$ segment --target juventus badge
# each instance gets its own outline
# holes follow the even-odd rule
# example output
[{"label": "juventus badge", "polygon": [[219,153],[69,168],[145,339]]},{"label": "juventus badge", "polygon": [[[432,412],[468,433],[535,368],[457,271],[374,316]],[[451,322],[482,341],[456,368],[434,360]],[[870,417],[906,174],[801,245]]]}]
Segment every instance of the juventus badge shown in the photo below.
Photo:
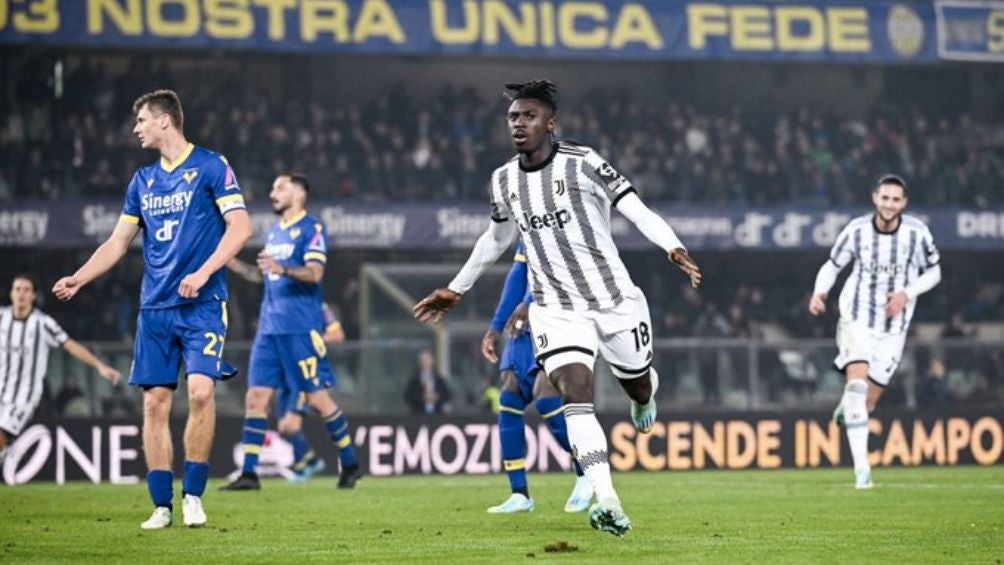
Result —
[{"label": "juventus badge", "polygon": [[556,194],[560,196],[566,192],[565,184],[564,180],[559,179],[554,181]]}]

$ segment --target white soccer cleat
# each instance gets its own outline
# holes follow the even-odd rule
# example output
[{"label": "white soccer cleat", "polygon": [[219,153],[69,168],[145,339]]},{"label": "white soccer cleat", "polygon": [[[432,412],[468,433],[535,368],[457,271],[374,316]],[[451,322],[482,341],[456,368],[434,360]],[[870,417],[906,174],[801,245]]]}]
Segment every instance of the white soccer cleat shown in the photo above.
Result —
[{"label": "white soccer cleat", "polygon": [[161,507],[156,507],[151,517],[140,525],[141,529],[148,530],[153,530],[166,528],[171,526],[173,522],[173,515],[171,510],[167,507],[159,506]]},{"label": "white soccer cleat", "polygon": [[855,489],[860,490],[866,490],[874,487],[871,477],[871,473],[870,469],[855,470]]},{"label": "white soccer cleat", "polygon": [[533,500],[520,493],[513,493],[506,501],[499,505],[490,507],[487,510],[488,513],[495,514],[509,514],[525,512],[530,512],[534,510],[534,504]]},{"label": "white soccer cleat", "polygon": [[656,420],[657,410],[656,395],[659,385],[659,379],[658,375],[655,371],[650,369],[650,377],[652,385],[652,395],[648,403],[643,405],[638,405],[635,401],[631,400],[631,419],[637,431],[644,434],[650,432]]},{"label": "white soccer cleat", "polygon": [[203,508],[201,498],[197,496],[185,494],[182,507],[183,513],[183,522],[186,527],[201,527],[206,524],[207,518]]},{"label": "white soccer cleat", "polygon": [[593,489],[591,484],[585,476],[577,477],[573,490],[564,507],[564,512],[569,513],[577,513],[587,510],[592,499],[593,495]]}]

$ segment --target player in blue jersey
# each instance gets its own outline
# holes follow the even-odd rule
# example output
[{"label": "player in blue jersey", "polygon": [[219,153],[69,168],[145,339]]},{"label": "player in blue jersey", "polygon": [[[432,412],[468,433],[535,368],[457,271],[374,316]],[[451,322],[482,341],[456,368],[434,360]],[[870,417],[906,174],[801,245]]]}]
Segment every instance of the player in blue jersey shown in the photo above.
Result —
[{"label": "player in blue jersey", "polygon": [[[526,453],[524,410],[533,400],[537,411],[547,423],[551,432],[565,450],[571,453],[563,414],[560,394],[544,375],[536,361],[529,328],[522,319],[515,319],[510,329],[510,337],[504,348],[499,368],[502,381],[498,424],[504,467],[508,477],[512,493],[502,504],[488,508],[489,513],[504,514],[533,511],[534,503],[529,494],[524,458]],[[492,363],[500,362],[496,352],[497,341],[507,322],[527,296],[527,261],[523,242],[520,240],[489,330],[483,337],[481,346],[483,356]],[[572,493],[565,505],[565,512],[580,512],[587,509],[593,494],[592,486],[584,476],[577,462],[573,462],[578,477]]]},{"label": "player in blue jersey", "polygon": [[[326,468],[326,462],[315,453],[302,430],[303,413],[307,410],[306,395],[284,386],[276,390],[276,415],[278,422],[278,431],[293,448],[294,460],[290,481],[300,483],[305,482]],[[322,304],[322,313],[325,326],[322,338],[326,345],[343,344],[345,337],[341,324],[328,304]],[[249,282],[262,284],[264,279],[259,268],[235,258],[226,266]]]},{"label": "player in blue jersey", "polygon": [[63,302],[72,299],[84,286],[106,272],[124,256],[132,242],[142,229],[144,270],[130,384],[144,389],[143,447],[148,468],[147,483],[155,509],[151,517],[140,525],[144,530],[169,527],[173,520],[173,451],[169,425],[173,391],[177,388],[179,368],[184,361],[190,411],[184,434],[183,515],[185,526],[202,526],[207,522],[201,499],[209,474],[208,460],[215,428],[214,382],[221,378],[221,360],[227,325],[227,284],[222,267],[238,253],[252,234],[251,224],[235,174],[223,156],[188,142],[183,133],[183,112],[178,94],[168,90],[158,90],[140,96],[133,105],[136,123],[133,129],[143,148],[160,152],[159,161],[136,171],[128,187],[122,214],[111,235],[73,275],[59,279],[52,291]]},{"label": "player in blue jersey", "polygon": [[338,487],[351,489],[361,475],[345,417],[326,389],[335,385],[335,376],[326,358],[326,347],[321,334],[323,328],[321,283],[327,256],[326,232],[321,221],[307,214],[305,207],[310,185],[305,176],[285,172],[275,179],[270,195],[275,212],[281,220],[269,230],[264,250],[258,255],[258,265],[263,273],[265,284],[258,329],[252,350],[248,373],[249,387],[246,397],[246,416],[242,438],[244,457],[241,476],[223,488],[227,490],[258,490],[260,485],[256,471],[258,459],[267,429],[268,407],[276,390],[288,389],[292,395],[305,394],[307,404],[321,416],[332,440],[339,449],[341,469]]}]

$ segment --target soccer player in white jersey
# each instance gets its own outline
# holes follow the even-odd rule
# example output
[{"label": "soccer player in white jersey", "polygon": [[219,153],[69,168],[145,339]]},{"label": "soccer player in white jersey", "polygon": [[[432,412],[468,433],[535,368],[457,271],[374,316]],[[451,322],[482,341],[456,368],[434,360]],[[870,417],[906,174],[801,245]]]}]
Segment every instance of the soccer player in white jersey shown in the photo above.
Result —
[{"label": "soccer player in white jersey", "polygon": [[827,296],[839,273],[853,261],[854,266],[840,294],[839,303],[840,314],[836,337],[839,351],[834,363],[847,377],[844,393],[834,415],[835,420],[845,426],[854,466],[856,489],[867,489],[873,487],[867,449],[869,416],[899,364],[911,318],[914,313],[918,296],[934,288],[941,280],[940,257],[929,228],[918,218],[903,213],[908,201],[906,183],[896,175],[885,175],[878,180],[871,197],[876,211],[853,219],[839,234],[827,261],[819,268],[808,310],[815,317],[825,312]]},{"label": "soccer player in white jersey", "polygon": [[490,182],[491,220],[488,230],[478,239],[469,259],[447,288],[439,288],[414,306],[414,316],[424,323],[436,323],[456,304],[482,273],[510,246],[518,229],[526,245],[533,302],[529,315],[538,361],[562,395],[569,440],[577,460],[593,488],[598,502],[589,509],[590,526],[622,537],[632,527],[611,481],[606,436],[593,411],[595,355],[602,354],[632,401],[632,421],[641,434],[649,432],[655,422],[658,376],[652,367],[652,330],[646,298],[632,281],[620,258],[610,230],[610,208],[617,207],[647,238],[661,248],[690,278],[694,288],[701,282],[701,272],[666,221],[644,205],[629,181],[589,147],[555,140],[556,86],[545,79],[505,86],[512,94],[506,120],[517,155],[493,172]]},{"label": "soccer player in white jersey", "polygon": [[113,384],[118,384],[121,379],[120,373],[97,358],[89,349],[69,337],[54,319],[35,307],[37,285],[34,279],[26,274],[18,274],[12,281],[10,294],[11,306],[0,307],[0,461],[2,461],[9,441],[21,433],[39,404],[43,390],[43,380],[46,376],[50,347],[60,347],[75,358],[91,367]]}]

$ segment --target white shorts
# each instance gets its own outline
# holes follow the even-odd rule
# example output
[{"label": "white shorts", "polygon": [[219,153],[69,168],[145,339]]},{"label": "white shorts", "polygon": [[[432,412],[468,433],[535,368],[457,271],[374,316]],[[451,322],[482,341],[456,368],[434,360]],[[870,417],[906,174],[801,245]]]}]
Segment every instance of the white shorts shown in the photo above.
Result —
[{"label": "white shorts", "polygon": [[883,387],[888,385],[901,360],[907,333],[888,333],[871,329],[862,324],[842,319],[838,323],[836,339],[839,351],[834,363],[837,369],[843,371],[850,363],[863,362],[868,363],[868,376],[871,381]]},{"label": "white shorts", "polygon": [[538,363],[548,373],[568,364],[581,363],[593,370],[597,354],[602,355],[618,378],[629,379],[643,375],[650,367],[653,355],[652,346],[652,328],[647,300],[642,292],[636,288],[634,293],[611,310],[578,312],[552,308],[544,308],[532,303],[529,312],[531,330],[533,334]]},{"label": "white shorts", "polygon": [[16,436],[20,434],[33,415],[38,405],[21,405],[10,403],[0,403],[0,428],[12,436]]}]

